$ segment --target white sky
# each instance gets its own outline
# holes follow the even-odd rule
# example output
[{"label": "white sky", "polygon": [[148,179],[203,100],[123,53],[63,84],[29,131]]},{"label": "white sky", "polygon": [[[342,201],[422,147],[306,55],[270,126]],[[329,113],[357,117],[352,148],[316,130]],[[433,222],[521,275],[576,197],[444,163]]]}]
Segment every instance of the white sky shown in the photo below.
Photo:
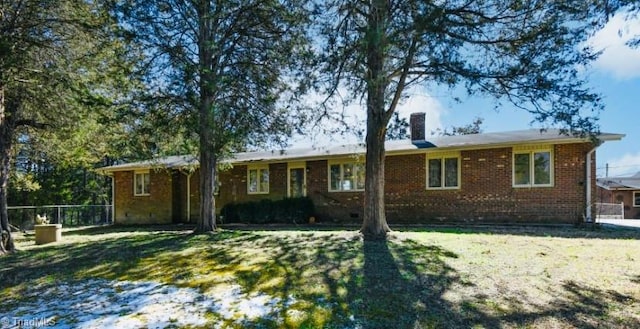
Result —
[{"label": "white sky", "polygon": [[611,21],[590,40],[590,44],[596,49],[604,51],[600,58],[595,62],[595,67],[614,76],[615,78],[623,80],[640,77],[640,51],[631,48],[625,43],[635,37],[640,35],[640,20],[636,18],[634,19],[625,19],[625,15],[618,15],[613,17]]},{"label": "white sky", "polygon": [[[427,92],[419,91],[415,88],[405,93],[410,97],[398,106],[397,111],[401,117],[407,119],[407,123],[411,113],[422,112],[426,112],[426,122],[425,124],[427,136],[433,131],[443,128],[442,117],[448,110],[435,98],[430,96]],[[355,133],[346,133],[343,135],[326,135],[312,132],[305,136],[294,136],[291,142],[291,148],[325,146],[333,144],[348,144],[364,142],[364,134],[360,140]],[[364,105],[355,104],[346,108],[345,112],[349,116],[345,119],[352,127],[366,127],[366,114],[364,109]],[[336,127],[339,125],[325,122],[323,128],[330,126]],[[310,97],[315,100],[321,99],[318,97]]]},{"label": "white sky", "polygon": [[597,49],[602,49],[603,53],[594,64],[594,68],[603,77],[594,77],[595,84],[603,87],[607,108],[601,116],[601,125],[604,130],[626,134],[622,141],[603,145],[602,150],[599,154],[598,176],[603,176],[607,175],[606,165],[609,165],[608,176],[628,176],[640,171],[640,120],[635,119],[639,113],[640,99],[640,49],[632,49],[625,43],[633,38],[640,36],[640,18],[621,14],[613,17],[609,23],[590,40],[590,44]]}]

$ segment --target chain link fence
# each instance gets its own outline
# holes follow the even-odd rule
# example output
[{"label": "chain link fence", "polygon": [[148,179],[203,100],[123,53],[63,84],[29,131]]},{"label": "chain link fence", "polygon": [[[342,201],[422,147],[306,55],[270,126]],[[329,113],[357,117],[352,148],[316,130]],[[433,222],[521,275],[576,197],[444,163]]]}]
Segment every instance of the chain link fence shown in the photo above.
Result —
[{"label": "chain link fence", "polygon": [[68,227],[94,225],[107,225],[112,224],[112,205],[49,205],[45,206],[8,206],[8,216],[10,224],[21,230],[31,230],[36,221],[37,216],[46,216],[49,223],[61,224]]}]

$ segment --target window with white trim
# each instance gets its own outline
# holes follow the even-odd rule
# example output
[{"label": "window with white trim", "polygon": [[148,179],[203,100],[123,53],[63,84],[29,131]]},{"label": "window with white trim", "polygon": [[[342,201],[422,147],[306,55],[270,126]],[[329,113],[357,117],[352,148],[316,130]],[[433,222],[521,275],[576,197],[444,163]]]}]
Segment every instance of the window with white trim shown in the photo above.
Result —
[{"label": "window with white trim", "polygon": [[460,187],[460,157],[458,152],[450,152],[449,153],[435,154],[427,154],[427,189],[456,189]]},{"label": "window with white trim", "polygon": [[360,191],[364,190],[365,182],[365,164],[352,161],[350,162],[339,162],[329,163],[329,191],[335,192],[338,191]]},{"label": "window with white trim", "polygon": [[269,170],[268,166],[261,166],[259,167],[248,167],[247,172],[247,188],[248,194],[269,194]]},{"label": "window with white trim", "polygon": [[636,207],[640,207],[640,191],[634,191],[633,194],[633,206]]},{"label": "window with white trim", "polygon": [[150,174],[147,170],[147,172],[134,172],[134,196],[146,196],[150,195]]},{"label": "window with white trim", "polygon": [[513,155],[513,187],[536,187],[553,186],[553,153],[551,149],[514,150]]}]

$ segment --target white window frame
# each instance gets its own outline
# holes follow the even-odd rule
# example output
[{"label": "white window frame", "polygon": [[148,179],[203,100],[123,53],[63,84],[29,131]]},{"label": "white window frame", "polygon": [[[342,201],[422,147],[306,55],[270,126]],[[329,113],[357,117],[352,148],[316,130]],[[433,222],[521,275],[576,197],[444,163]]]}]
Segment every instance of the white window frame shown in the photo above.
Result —
[{"label": "white window frame", "polygon": [[[515,188],[548,187],[553,187],[555,179],[554,169],[555,163],[555,158],[553,146],[544,145],[542,146],[514,147],[512,151],[512,186]],[[549,183],[541,184],[535,184],[535,153],[549,153]],[[529,159],[529,184],[516,184],[516,156],[521,154],[527,154]]]},{"label": "white window frame", "polygon": [[635,191],[632,193],[633,201],[633,207],[640,207],[640,203],[636,203],[636,199],[637,201],[639,197],[640,199],[640,191]]},{"label": "white window frame", "polygon": [[[461,159],[460,152],[435,152],[433,153],[427,153],[425,162],[426,174],[426,178],[425,185],[427,190],[457,190],[461,188]],[[457,186],[444,186],[445,184],[446,173],[445,162],[446,159],[457,159],[457,169],[456,167],[457,175]],[[435,187],[430,187],[429,184],[430,173],[429,166],[429,160],[440,160],[442,170],[440,176],[441,182],[441,186]]]},{"label": "white window frame", "polygon": [[[247,166],[247,172],[246,176],[247,184],[247,194],[269,194],[270,186],[270,178],[269,165],[254,165],[250,166]],[[256,183],[257,191],[251,191],[251,174],[250,176],[251,171],[256,171],[256,177],[257,181]],[[267,173],[267,178],[266,190],[262,190],[262,186],[260,183],[260,179],[262,176],[264,171],[268,172]]]},{"label": "white window frame", "polygon": [[[366,171],[364,162],[349,159],[347,160],[336,160],[328,161],[327,166],[327,174],[328,192],[360,192],[364,191],[364,180],[362,183],[363,188],[358,188],[359,182],[358,175],[358,167]],[[344,165],[353,165],[354,171],[353,175],[354,177],[354,188],[350,189],[344,189]],[[331,171],[331,167],[339,164],[340,168],[340,189],[333,189],[332,182]],[[363,174],[363,181],[365,176]]]},{"label": "white window frame", "polygon": [[[150,195],[150,191],[151,179],[150,173],[147,169],[147,171],[134,171],[133,188],[134,196],[148,196]],[[138,193],[137,188],[137,183],[140,175],[142,179],[142,193]],[[148,181],[150,182],[146,185],[144,177],[145,175],[149,177]]]}]

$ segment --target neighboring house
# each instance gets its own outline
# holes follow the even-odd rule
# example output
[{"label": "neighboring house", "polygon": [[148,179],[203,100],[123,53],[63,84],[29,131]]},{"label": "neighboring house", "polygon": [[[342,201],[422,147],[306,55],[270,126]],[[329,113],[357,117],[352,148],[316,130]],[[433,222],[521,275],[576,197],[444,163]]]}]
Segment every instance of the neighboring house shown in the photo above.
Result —
[{"label": "neighboring house", "polygon": [[640,219],[640,172],[639,172],[632,176],[620,177],[606,177],[597,179],[598,193],[598,201],[604,203],[610,203],[623,204],[624,214],[624,218],[629,219]]},{"label": "neighboring house", "polygon": [[[455,136],[431,137],[425,140],[424,113],[411,116],[412,139],[386,142],[385,191],[387,218],[390,223],[443,223],[459,221],[482,223],[506,222],[523,223],[576,223],[592,216],[585,206],[595,200],[595,146],[590,139],[561,135],[558,130],[528,130]],[[314,201],[318,221],[356,222],[361,220],[363,203],[364,177],[364,145],[346,145],[265,152],[238,153],[230,162],[231,168],[219,174],[220,185],[216,198],[217,211],[227,203],[301,196],[308,196]],[[173,156],[147,161],[124,164],[101,168],[100,172],[112,176],[115,223],[166,223],[197,222],[199,215],[199,173],[196,159],[188,156]],[[624,135],[602,133],[599,137],[600,142],[620,140]]]}]

